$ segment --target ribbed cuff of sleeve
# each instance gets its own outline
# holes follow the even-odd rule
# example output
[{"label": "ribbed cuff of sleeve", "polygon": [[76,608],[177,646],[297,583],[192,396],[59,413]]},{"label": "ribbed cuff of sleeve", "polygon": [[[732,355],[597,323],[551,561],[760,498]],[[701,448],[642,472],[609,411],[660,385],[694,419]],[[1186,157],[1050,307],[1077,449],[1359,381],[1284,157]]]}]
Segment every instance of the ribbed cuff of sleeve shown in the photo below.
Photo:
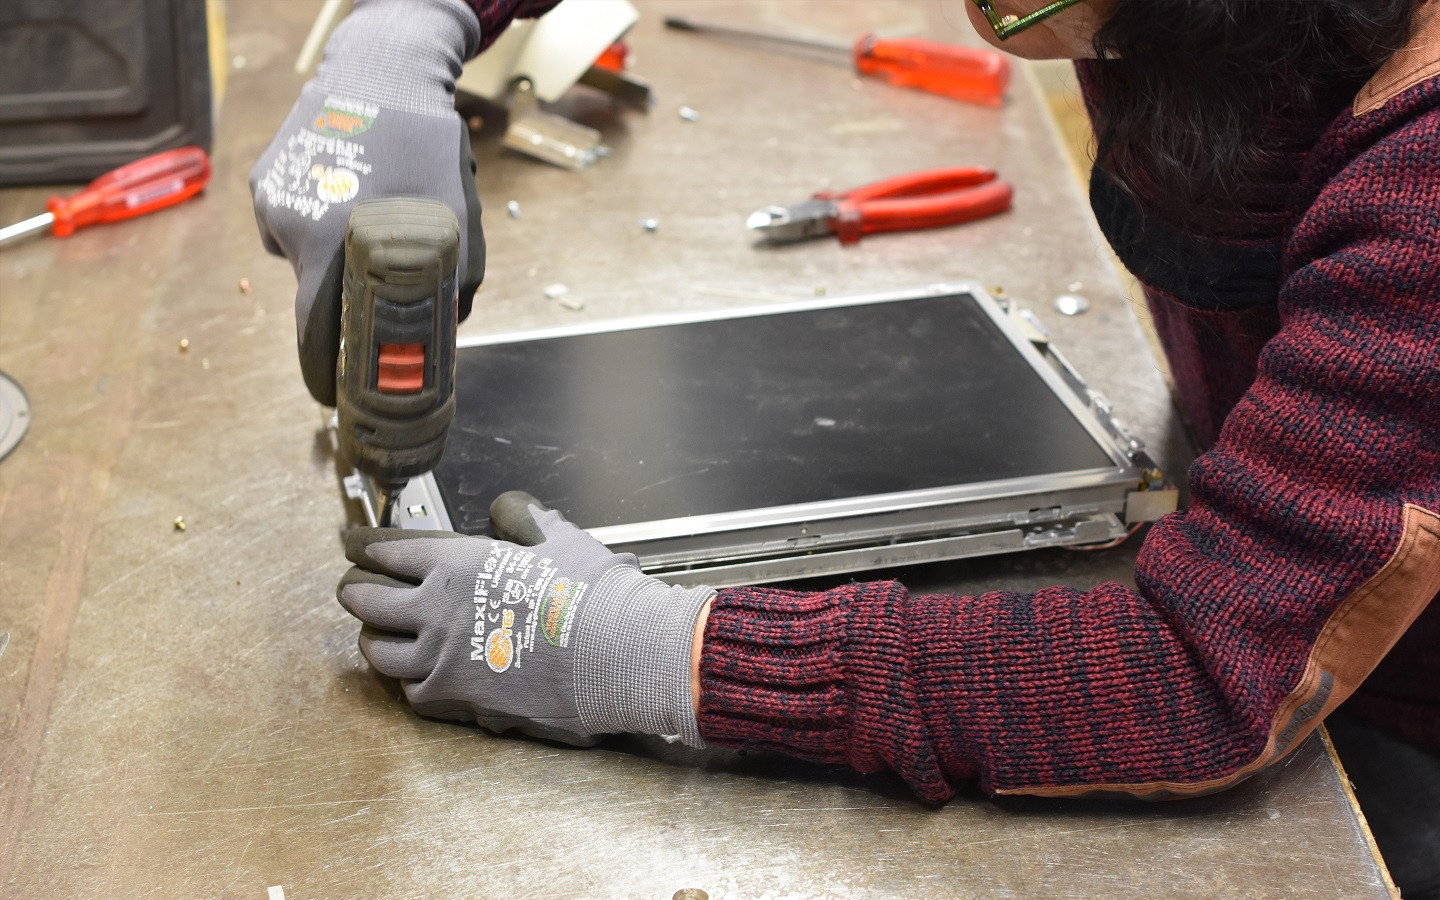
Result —
[{"label": "ribbed cuff of sleeve", "polygon": [[700,664],[701,696],[698,721],[703,738],[714,745],[776,752],[812,762],[847,765],[861,772],[895,771],[927,802],[940,804],[954,795],[937,762],[933,744],[927,737],[916,694],[908,636],[911,612],[908,594],[897,582],[872,582],[812,593],[760,588],[722,589],[711,606]]},{"label": "ribbed cuff of sleeve", "polygon": [[596,583],[577,624],[575,675],[577,705],[582,723],[593,734],[628,733],[656,735],[697,748],[705,747],[697,725],[690,684],[693,637],[700,610],[714,592],[710,587],[676,588],[643,574],[637,568],[621,565],[613,568]]}]

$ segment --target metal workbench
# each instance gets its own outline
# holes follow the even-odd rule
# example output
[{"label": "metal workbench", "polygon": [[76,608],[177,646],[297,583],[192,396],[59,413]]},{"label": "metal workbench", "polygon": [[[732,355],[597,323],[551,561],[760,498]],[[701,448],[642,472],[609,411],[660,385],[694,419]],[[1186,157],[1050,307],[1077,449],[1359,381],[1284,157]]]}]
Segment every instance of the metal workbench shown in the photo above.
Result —
[{"label": "metal workbench", "polygon": [[[291,268],[260,248],[245,179],[301,85],[290,67],[319,2],[229,2],[230,72],[209,190],[198,200],[150,218],[0,249],[0,364],[30,392],[32,431],[0,468],[0,890],[8,896],[261,896],[276,886],[287,896],[662,897],[693,887],[714,896],[1385,896],[1386,885],[1334,763],[1316,738],[1285,763],[1218,797],[1155,805],[958,799],[937,812],[915,802],[898,780],[742,754],[680,752],[625,737],[582,751],[418,719],[356,650],[357,623],[334,602],[343,528],[355,521],[295,359]],[[844,68],[661,29],[665,10],[842,39],[870,30],[975,43],[960,0],[830,0],[712,3],[648,2],[630,38],[633,70],[655,84],[659,102],[648,115],[613,110],[592,96],[570,110],[600,125],[613,155],[575,174],[476,142],[491,264],[465,335],[664,310],[694,310],[977,278],[1031,307],[1079,370],[1108,396],[1176,478],[1189,458],[1160,376],[1026,68],[999,111],[855,80]],[[917,169],[960,163],[994,165],[1016,186],[1014,212],[954,229],[756,249],[742,224],[752,209]],[[897,573],[918,592],[1129,581],[1138,542],[1103,554],[1047,552],[922,567]],[[20,220],[43,204],[44,190],[0,191],[0,221]],[[1049,305],[1066,291],[1089,298],[1090,312],[1067,319]],[[545,298],[543,286],[560,281],[585,305],[577,311]]]}]

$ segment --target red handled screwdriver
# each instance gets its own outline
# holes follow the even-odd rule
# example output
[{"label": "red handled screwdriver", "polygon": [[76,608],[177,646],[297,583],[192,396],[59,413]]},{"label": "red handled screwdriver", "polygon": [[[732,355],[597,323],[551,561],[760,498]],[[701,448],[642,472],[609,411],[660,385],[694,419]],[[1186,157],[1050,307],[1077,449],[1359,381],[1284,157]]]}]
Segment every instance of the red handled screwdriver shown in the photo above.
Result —
[{"label": "red handled screwdriver", "polygon": [[669,28],[744,40],[759,40],[848,55],[860,74],[885,80],[897,86],[914,88],[954,99],[990,106],[1000,106],[1009,78],[1009,61],[1004,55],[993,51],[959,46],[918,39],[888,39],[866,34],[853,44],[814,40],[776,33],[711,24],[673,16],[663,20]]},{"label": "red handled screwdriver", "polygon": [[204,150],[193,146],[169,150],[134,161],[100,176],[79,192],[68,197],[54,196],[47,201],[47,212],[7,227],[0,229],[0,244],[49,226],[53,235],[64,238],[78,229],[98,224],[106,224],[138,216],[179,203],[203,190],[210,177],[210,162]]}]

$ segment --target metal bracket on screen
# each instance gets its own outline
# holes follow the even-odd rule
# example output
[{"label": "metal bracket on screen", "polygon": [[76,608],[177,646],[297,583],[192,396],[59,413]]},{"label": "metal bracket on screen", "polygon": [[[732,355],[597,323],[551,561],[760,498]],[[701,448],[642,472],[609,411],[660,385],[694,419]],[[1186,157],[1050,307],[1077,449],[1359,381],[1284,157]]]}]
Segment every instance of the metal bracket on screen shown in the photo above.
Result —
[{"label": "metal bracket on screen", "polygon": [[1050,340],[1048,332],[1033,312],[1007,300],[999,300],[999,304],[1042,356],[1060,375],[1065,383],[1090,410],[1141,473],[1140,484],[1126,496],[1125,521],[1127,525],[1157,520],[1178,508],[1178,490],[1166,484],[1164,472],[1147,452],[1145,443],[1133,434],[1115,412],[1113,405],[1103,394],[1091,388]]}]

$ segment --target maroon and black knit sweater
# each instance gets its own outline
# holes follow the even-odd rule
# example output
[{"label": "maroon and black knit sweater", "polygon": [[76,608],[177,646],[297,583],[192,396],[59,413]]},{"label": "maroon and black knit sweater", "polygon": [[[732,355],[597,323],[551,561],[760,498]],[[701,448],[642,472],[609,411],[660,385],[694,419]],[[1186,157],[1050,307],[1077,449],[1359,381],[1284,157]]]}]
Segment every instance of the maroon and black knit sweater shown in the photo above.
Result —
[{"label": "maroon and black knit sweater", "polygon": [[995,793],[1168,797],[1218,791],[1282,757],[1339,704],[1422,745],[1440,750],[1440,603],[1430,604],[1440,590],[1440,78],[1413,59],[1382,68],[1368,90],[1410,85],[1363,115],[1347,109],[1298,148],[1279,195],[1299,199],[1283,211],[1256,218],[1261,233],[1227,243],[1145,226],[1103,182],[1092,193],[1098,217],[1123,260],[1145,281],[1184,412],[1197,436],[1211,447],[1189,471],[1192,505],[1154,525],[1140,553],[1135,590],[1111,582],[1086,593],[1061,586],[1029,595],[913,596],[895,582],[864,583],[811,594],[761,587],[720,591],[703,637],[699,721],[704,739],[716,745],[777,751],[808,760],[900,774],[926,801],[943,802],[967,779]]}]

